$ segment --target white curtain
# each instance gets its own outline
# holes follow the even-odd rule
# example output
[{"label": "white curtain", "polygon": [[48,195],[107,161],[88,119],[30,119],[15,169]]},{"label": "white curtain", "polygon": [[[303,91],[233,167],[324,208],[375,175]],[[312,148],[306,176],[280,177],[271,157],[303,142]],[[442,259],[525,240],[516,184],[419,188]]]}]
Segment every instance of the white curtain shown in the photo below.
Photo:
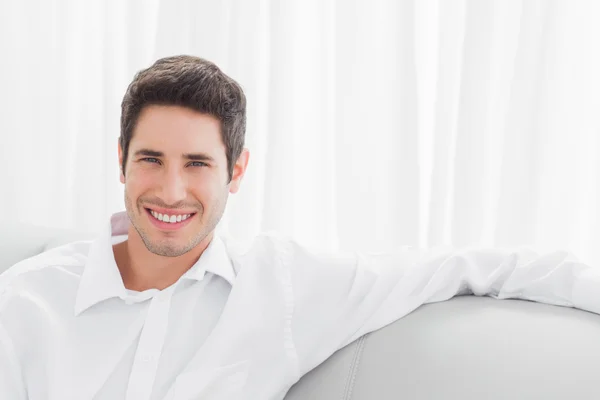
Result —
[{"label": "white curtain", "polygon": [[402,245],[441,245],[532,246],[541,250],[560,248],[571,250],[585,261],[599,263],[600,208],[600,2],[593,0],[313,0],[291,1],[245,0],[93,0],[0,0],[0,78],[2,115],[0,157],[2,219],[89,231],[101,228],[110,213],[123,209],[122,188],[118,180],[117,144],[121,98],[134,73],[163,56],[186,53],[211,59],[242,84],[249,100],[247,142],[251,152],[250,167],[240,193],[231,197],[221,228],[244,240],[264,230],[276,230],[308,245],[331,249],[387,251]]}]

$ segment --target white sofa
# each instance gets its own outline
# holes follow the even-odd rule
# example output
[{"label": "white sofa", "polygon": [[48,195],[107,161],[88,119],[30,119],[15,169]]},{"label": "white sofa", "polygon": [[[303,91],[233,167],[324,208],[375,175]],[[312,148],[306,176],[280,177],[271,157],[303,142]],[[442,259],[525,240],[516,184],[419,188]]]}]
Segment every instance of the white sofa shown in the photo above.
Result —
[{"label": "white sofa", "polygon": [[[322,364],[302,378],[288,393],[286,400],[380,400],[487,399],[545,399],[600,399],[600,316],[579,310],[515,300],[498,300],[465,295],[446,302],[427,305],[385,328],[364,336],[333,355]],[[90,239],[93,235],[18,225],[4,224],[0,230],[0,272],[18,261],[60,244],[81,239]]]}]

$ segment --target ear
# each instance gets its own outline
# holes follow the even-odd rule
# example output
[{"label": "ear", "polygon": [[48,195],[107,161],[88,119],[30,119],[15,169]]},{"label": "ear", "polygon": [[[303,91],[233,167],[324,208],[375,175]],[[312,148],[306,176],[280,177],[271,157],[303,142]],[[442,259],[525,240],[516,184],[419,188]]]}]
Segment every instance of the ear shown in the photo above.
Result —
[{"label": "ear", "polygon": [[118,151],[119,165],[120,177],[120,181],[123,185],[125,183],[125,179],[124,172],[122,166],[123,156],[123,152],[121,147],[120,140],[118,142]]},{"label": "ear", "polygon": [[241,183],[243,177],[246,171],[249,159],[249,150],[245,148],[242,151],[235,164],[233,170],[232,178],[230,183],[229,192],[233,194],[239,190]]}]

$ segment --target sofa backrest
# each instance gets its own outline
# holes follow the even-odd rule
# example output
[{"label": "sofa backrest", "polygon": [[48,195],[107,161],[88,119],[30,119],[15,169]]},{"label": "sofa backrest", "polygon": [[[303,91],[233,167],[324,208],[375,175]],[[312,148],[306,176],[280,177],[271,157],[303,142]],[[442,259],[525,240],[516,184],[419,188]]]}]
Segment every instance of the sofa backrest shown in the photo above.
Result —
[{"label": "sofa backrest", "polygon": [[27,224],[2,222],[0,230],[0,273],[22,260],[31,257],[49,249],[55,247],[68,243],[81,240],[90,240],[94,238],[96,234],[59,229],[41,227]]},{"label": "sofa backrest", "polygon": [[286,400],[310,399],[315,400],[387,400],[398,399],[425,400],[484,399],[488,400],[523,399],[600,399],[600,316],[580,310],[517,300],[501,300],[472,296],[462,296],[440,303],[425,305],[403,318],[380,330],[364,336],[334,354],[322,364],[306,375],[289,391]]}]

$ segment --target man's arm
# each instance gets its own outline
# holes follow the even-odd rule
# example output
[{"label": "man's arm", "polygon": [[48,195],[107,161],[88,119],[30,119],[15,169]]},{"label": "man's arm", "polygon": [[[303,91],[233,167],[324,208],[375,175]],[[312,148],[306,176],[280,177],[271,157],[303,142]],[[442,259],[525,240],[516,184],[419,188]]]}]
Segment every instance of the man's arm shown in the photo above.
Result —
[{"label": "man's arm", "polygon": [[27,399],[26,391],[23,384],[20,366],[13,348],[12,340],[0,322],[0,399],[23,400]]},{"label": "man's arm", "polygon": [[405,316],[423,304],[447,300],[459,294],[485,295],[501,299],[511,298],[535,301],[549,304],[579,308],[600,314],[600,270],[578,262],[566,252],[556,252],[542,256],[527,250],[514,251],[504,250],[426,251],[407,250],[394,255],[372,256],[363,255],[329,256],[312,253],[290,242],[281,242],[282,246],[287,247],[287,262],[291,271],[295,302],[292,331],[302,375],[323,361],[335,351],[367,333],[378,329]]}]

